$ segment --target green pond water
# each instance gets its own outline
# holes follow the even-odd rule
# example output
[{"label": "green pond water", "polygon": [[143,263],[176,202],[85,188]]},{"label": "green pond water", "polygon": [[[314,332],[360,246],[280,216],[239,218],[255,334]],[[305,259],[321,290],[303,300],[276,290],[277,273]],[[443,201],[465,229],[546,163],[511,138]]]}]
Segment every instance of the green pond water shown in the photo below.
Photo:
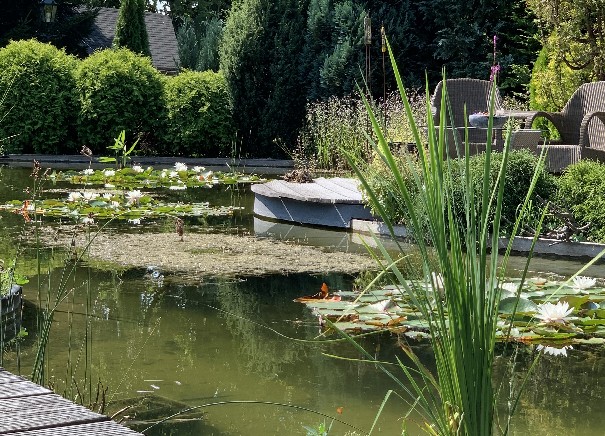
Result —
[{"label": "green pond water", "polygon": [[[355,359],[362,357],[345,343],[317,343],[312,341],[320,332],[317,320],[304,306],[291,300],[316,291],[324,281],[333,289],[350,290],[355,277],[335,274],[246,277],[234,279],[209,278],[190,284],[167,277],[161,285],[140,268],[120,273],[81,264],[68,284],[73,290],[57,312],[51,333],[47,374],[56,391],[72,398],[84,396],[84,404],[93,403],[98,379],[107,389],[108,415],[127,406],[134,406],[119,415],[133,418],[131,424],[140,432],[153,421],[189,407],[217,404],[193,411],[148,430],[146,434],[207,435],[306,435],[304,427],[332,421],[310,411],[336,417],[361,431],[368,431],[388,390],[397,386],[374,365],[325,356],[329,353]],[[601,435],[605,426],[605,348],[568,349],[568,357],[544,356],[530,377],[513,424],[513,435]],[[248,187],[230,188],[217,186],[211,189],[198,189],[170,194],[181,201],[208,201],[213,205],[239,205],[245,209],[228,218],[195,219],[195,225],[212,227],[217,232],[253,233],[341,250],[363,251],[353,234],[264,222],[251,216],[253,197]],[[30,375],[36,335],[37,277],[31,274],[23,292],[28,302],[25,323],[29,333],[17,353],[7,352],[2,365],[12,372]],[[27,247],[22,217],[8,212],[0,213],[0,249],[3,255],[21,247],[23,261],[34,271],[34,251]],[[0,202],[27,197],[23,190],[32,183],[27,169],[0,168]],[[408,405],[393,396],[382,411],[374,435],[400,435],[402,418]],[[395,336],[385,334],[363,339],[362,344],[379,359],[392,361],[402,355]],[[535,258],[530,267],[533,275],[556,274],[569,277],[581,266],[582,262]],[[54,258],[52,273],[42,273],[43,290],[60,281],[62,272],[72,267],[60,250],[42,252],[43,259]],[[525,375],[533,352],[528,347],[518,357],[514,375],[518,381]],[[354,428],[335,422],[330,435],[343,435]],[[417,345],[420,358],[430,363],[430,349],[425,345]],[[594,266],[585,274],[604,278],[604,265]],[[501,358],[495,369],[496,381],[509,368]],[[165,228],[167,224],[161,221],[146,224],[149,231]],[[64,381],[72,378],[72,367],[79,387]],[[522,265],[523,258],[513,260],[513,267]],[[257,401],[253,403],[225,403],[232,401]],[[507,399],[503,397],[500,408],[505,409]],[[85,372],[91,382],[83,382]]]}]

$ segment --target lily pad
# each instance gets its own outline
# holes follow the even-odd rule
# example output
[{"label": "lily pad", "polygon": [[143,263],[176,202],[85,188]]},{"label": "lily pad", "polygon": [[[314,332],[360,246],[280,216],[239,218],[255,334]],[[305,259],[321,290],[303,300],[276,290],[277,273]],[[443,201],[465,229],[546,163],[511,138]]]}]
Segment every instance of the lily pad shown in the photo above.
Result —
[{"label": "lily pad", "polygon": [[511,315],[514,311],[519,314],[526,313],[532,313],[538,311],[538,306],[532,301],[528,299],[522,298],[513,297],[509,297],[500,301],[498,308],[499,313]]}]

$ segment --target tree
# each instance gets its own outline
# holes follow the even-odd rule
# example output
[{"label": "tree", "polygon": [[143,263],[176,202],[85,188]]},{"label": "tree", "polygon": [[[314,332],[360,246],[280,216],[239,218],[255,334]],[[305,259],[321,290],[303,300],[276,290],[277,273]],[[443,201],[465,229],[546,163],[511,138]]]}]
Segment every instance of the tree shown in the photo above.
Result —
[{"label": "tree", "polygon": [[591,81],[605,80],[605,2],[590,0],[528,0],[527,3],[531,9],[540,20],[540,26],[543,31],[545,41],[551,35],[556,32],[557,37],[553,48],[561,62],[572,70],[584,70],[589,72],[589,77]]},{"label": "tree", "polygon": [[81,42],[85,36],[89,34],[95,15],[95,11],[81,8],[86,3],[83,1],[57,0],[57,11],[55,23],[42,23],[40,4],[39,0],[0,0],[0,42],[0,47],[7,45],[10,40],[19,40],[35,38],[42,42],[49,42],[59,48],[64,48],[67,53],[84,56],[86,52]]},{"label": "tree", "polygon": [[296,140],[296,133],[301,124],[305,101],[298,75],[293,73],[299,71],[300,53],[303,46],[306,2],[295,0],[241,0],[234,3],[227,19],[220,48],[220,66],[226,78],[233,100],[235,117],[244,154],[260,156],[273,156],[283,154],[282,145],[288,147]]},{"label": "tree", "polygon": [[115,36],[113,42],[114,47],[125,47],[136,53],[142,54],[146,56],[151,56],[147,32],[145,22],[145,0],[122,0],[116,25]]}]

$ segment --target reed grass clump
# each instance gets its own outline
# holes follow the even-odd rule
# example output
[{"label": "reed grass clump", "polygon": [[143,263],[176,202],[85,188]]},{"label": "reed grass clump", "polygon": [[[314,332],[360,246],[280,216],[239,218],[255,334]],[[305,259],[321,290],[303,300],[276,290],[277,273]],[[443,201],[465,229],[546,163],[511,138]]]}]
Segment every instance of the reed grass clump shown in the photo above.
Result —
[{"label": "reed grass clump", "polygon": [[[493,382],[493,369],[501,286],[510,248],[501,256],[490,248],[498,246],[505,203],[505,189],[510,157],[508,138],[501,159],[495,159],[492,150],[492,137],[495,87],[492,92],[491,112],[481,179],[472,179],[469,141],[456,145],[463,157],[459,164],[464,170],[457,175],[451,161],[443,158],[448,145],[445,129],[448,106],[446,89],[441,96],[440,127],[435,130],[429,100],[426,101],[425,122],[429,133],[426,145],[422,138],[390,47],[390,59],[418,154],[417,158],[408,153],[397,159],[392,153],[385,132],[371,103],[364,101],[376,138],[374,150],[394,177],[394,194],[406,209],[406,224],[413,232],[415,242],[421,254],[423,279],[406,281],[399,263],[407,261],[405,257],[396,260],[379,244],[383,268],[390,271],[411,302],[428,322],[436,370],[431,372],[418,358],[412,347],[402,347],[413,363],[411,367],[399,361],[399,366],[405,375],[405,381],[400,380],[388,367],[379,364],[403,391],[402,395],[422,418],[421,429],[432,435],[455,435],[484,436],[493,434],[496,424],[496,394]],[[350,157],[350,162],[364,186],[371,205],[379,212],[394,237],[392,221],[364,174]],[[526,194],[518,209],[517,219],[510,232],[514,236],[529,208],[530,198],[543,163],[541,158],[526,188]],[[512,398],[508,414],[514,413],[516,399]],[[502,434],[508,433],[508,419],[502,430]],[[362,351],[362,347],[350,339]],[[458,192],[454,190],[455,179]]]}]

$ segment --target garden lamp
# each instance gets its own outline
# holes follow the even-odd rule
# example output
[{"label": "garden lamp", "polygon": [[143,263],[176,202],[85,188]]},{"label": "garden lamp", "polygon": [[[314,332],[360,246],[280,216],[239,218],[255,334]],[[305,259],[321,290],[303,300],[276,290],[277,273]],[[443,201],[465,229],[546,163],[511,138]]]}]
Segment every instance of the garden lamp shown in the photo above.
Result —
[{"label": "garden lamp", "polygon": [[57,8],[57,4],[55,0],[41,0],[40,4],[41,8],[42,21],[46,23],[52,23],[55,21]]}]

